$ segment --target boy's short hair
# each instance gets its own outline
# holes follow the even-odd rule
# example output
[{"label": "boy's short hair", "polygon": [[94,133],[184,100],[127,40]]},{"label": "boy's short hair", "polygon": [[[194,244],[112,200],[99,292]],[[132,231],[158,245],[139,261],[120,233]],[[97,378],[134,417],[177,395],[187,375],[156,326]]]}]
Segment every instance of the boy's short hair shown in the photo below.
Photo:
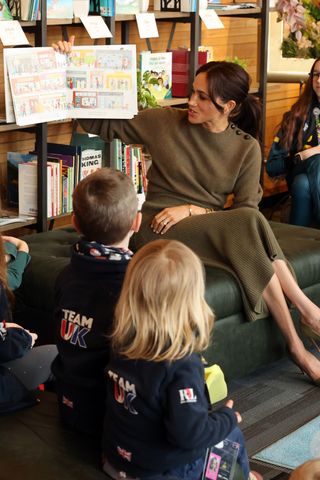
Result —
[{"label": "boy's short hair", "polygon": [[136,214],[138,206],[138,201],[134,186],[131,180],[128,176],[117,170],[110,168],[103,168],[89,175],[78,183],[73,194],[73,212],[75,216],[77,226],[88,241],[95,241],[108,245],[112,245],[121,242],[126,236],[130,230]]}]

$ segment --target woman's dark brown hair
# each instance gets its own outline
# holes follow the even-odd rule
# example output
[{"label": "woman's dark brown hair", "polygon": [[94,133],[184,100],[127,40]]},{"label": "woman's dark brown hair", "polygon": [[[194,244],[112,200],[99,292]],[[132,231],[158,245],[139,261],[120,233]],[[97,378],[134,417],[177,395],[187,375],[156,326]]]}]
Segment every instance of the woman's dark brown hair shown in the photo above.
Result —
[{"label": "woman's dark brown hair", "polygon": [[218,103],[218,99],[225,103],[231,100],[235,101],[236,105],[230,116],[230,120],[236,124],[239,128],[257,138],[259,137],[261,116],[261,107],[258,98],[249,93],[250,82],[250,78],[247,72],[239,65],[232,62],[222,61],[212,61],[203,65],[197,70],[196,75],[203,73],[207,73],[208,93],[217,110],[222,110],[222,108]]},{"label": "woman's dark brown hair", "polygon": [[316,63],[320,61],[320,57],[318,57],[313,64],[308,78],[305,83],[303,90],[296,103],[292,106],[290,111],[286,112],[283,116],[281,124],[282,135],[280,140],[281,144],[286,150],[290,150],[292,144],[295,136],[297,138],[296,149],[298,151],[302,150],[304,124],[310,107],[317,98],[313,88],[313,74]]}]

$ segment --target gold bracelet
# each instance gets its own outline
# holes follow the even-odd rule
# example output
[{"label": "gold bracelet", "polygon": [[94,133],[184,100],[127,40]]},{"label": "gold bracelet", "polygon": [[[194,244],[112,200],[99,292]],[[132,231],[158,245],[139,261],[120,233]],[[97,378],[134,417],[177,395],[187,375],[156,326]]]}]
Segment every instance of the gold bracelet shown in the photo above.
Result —
[{"label": "gold bracelet", "polygon": [[188,209],[189,207],[189,216],[192,216],[192,205],[189,205]]},{"label": "gold bracelet", "polygon": [[214,211],[214,209],[206,208],[205,211],[206,209],[206,214],[213,213]]}]

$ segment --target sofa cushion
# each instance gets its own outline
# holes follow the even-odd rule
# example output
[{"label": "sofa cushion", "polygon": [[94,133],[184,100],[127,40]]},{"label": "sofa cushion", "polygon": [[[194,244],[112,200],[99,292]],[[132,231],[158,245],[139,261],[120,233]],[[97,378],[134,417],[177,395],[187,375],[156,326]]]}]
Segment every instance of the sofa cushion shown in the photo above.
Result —
[{"label": "sofa cushion", "polygon": [[[78,237],[76,232],[71,227],[32,235],[25,237],[30,249],[32,259],[24,274],[23,283],[17,294],[18,300],[32,308],[39,309],[45,312],[52,312],[54,299],[54,286],[57,275],[69,262],[71,244],[75,242]],[[315,285],[320,284],[320,231],[318,230],[273,222],[269,222],[286,256],[291,263],[296,274],[298,282],[302,289]],[[243,311],[241,293],[237,283],[231,274],[218,268],[207,267],[206,272],[206,297],[209,304],[215,311],[217,319],[227,317]]]}]

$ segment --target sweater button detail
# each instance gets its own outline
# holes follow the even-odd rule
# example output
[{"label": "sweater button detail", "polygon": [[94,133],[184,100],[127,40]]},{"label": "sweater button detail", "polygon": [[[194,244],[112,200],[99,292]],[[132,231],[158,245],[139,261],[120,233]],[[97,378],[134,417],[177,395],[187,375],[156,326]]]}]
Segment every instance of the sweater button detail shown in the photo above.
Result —
[{"label": "sweater button detail", "polygon": [[234,129],[236,128],[235,124],[231,124],[231,128]]},{"label": "sweater button detail", "polygon": [[243,137],[246,139],[250,139],[250,135],[247,134]]},{"label": "sweater button detail", "polygon": [[237,135],[241,135],[242,132],[240,130],[236,130],[236,133]]}]

